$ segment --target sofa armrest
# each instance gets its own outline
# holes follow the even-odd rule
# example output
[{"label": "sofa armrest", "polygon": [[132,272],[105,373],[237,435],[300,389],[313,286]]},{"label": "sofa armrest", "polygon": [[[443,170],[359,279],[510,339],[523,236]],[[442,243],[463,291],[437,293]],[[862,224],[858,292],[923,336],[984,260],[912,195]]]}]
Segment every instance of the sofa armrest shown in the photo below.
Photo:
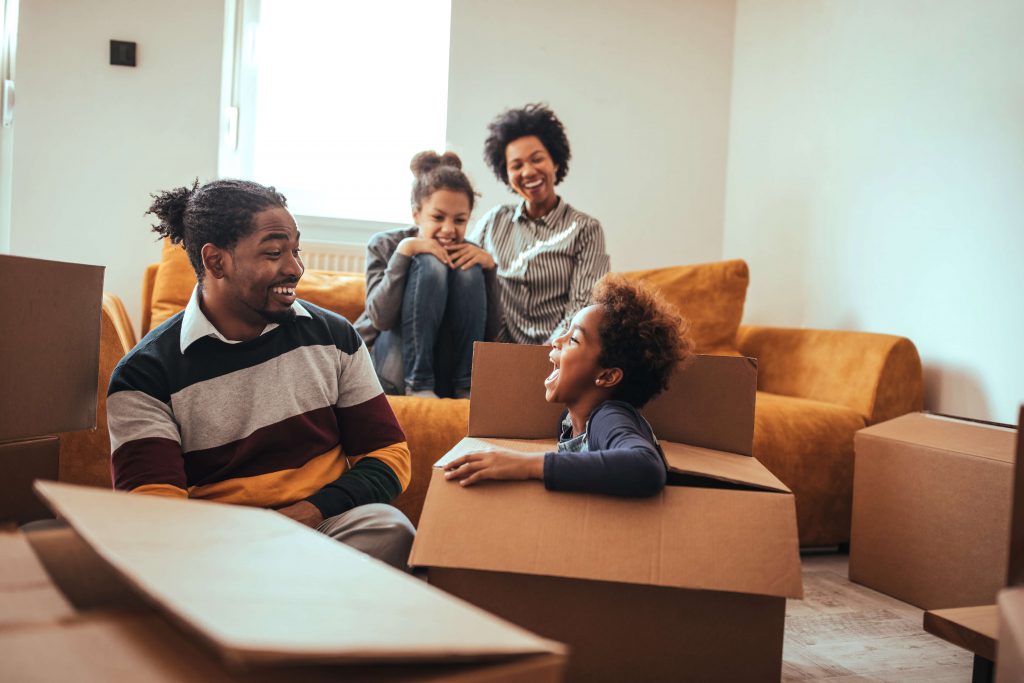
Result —
[{"label": "sofa armrest", "polygon": [[142,300],[140,332],[143,337],[150,331],[152,309],[152,303],[156,277],[160,263],[158,263],[148,265],[144,273],[142,284]]},{"label": "sofa armrest", "polygon": [[736,344],[741,353],[758,359],[758,389],[767,392],[810,399],[847,406],[864,416],[869,425],[923,408],[922,367],[916,347],[909,339],[897,336],[859,332],[752,326],[740,326]]}]

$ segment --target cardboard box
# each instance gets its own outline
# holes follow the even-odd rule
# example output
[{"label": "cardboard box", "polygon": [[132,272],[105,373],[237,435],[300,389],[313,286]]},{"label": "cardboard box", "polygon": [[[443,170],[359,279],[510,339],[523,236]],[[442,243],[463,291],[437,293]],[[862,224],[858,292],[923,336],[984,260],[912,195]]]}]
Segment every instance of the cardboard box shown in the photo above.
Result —
[{"label": "cardboard box", "polygon": [[993,604],[1006,579],[1014,454],[1016,430],[993,425],[915,412],[862,430],[855,435],[855,462],[849,579],[927,610]]},{"label": "cardboard box", "polygon": [[58,454],[57,438],[38,439],[59,433],[95,427],[103,267],[0,255],[0,289],[18,294],[7,305],[5,330],[0,335],[0,522],[22,523],[49,516],[31,492],[31,482],[38,478],[57,478]]},{"label": "cardboard box", "polygon": [[0,535],[0,594],[20,598],[0,601],[0,662],[12,680],[290,681],[505,682],[559,681],[565,664],[564,648],[500,620],[320,534],[269,511],[192,501],[181,501],[45,483],[38,488],[75,529]]},{"label": "cardboard box", "polygon": [[[751,456],[756,365],[750,358],[698,357],[645,412],[661,442],[670,471],[668,487],[654,498],[638,499],[547,491],[540,482],[487,482],[466,488],[445,480],[441,469],[434,470],[410,560],[411,565],[428,568],[429,582],[540,634],[571,645],[570,681],[766,681],[780,678],[786,598],[802,597],[794,498],[785,486]],[[469,436],[437,464],[488,443],[542,451],[553,450],[561,406],[545,403],[542,381],[550,370],[545,347],[479,343],[475,348]]]},{"label": "cardboard box", "polygon": [[1001,591],[998,596],[999,625],[996,668],[996,683],[1018,683],[1024,679],[1024,586],[1015,586]]}]

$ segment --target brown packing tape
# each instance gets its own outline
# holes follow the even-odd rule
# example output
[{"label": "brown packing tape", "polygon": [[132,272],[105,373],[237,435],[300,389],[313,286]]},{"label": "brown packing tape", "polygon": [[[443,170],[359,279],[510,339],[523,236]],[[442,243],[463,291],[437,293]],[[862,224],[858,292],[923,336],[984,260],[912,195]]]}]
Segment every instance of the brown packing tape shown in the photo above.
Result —
[{"label": "brown packing tape", "polygon": [[19,293],[6,305],[5,318],[16,323],[3,326],[0,343],[0,441],[21,439],[95,427],[103,267],[0,255],[0,290]]},{"label": "brown packing tape", "polygon": [[[754,406],[757,373],[755,360],[746,358],[711,356],[697,356],[684,368],[677,370],[666,391],[652,400],[642,411],[651,424],[659,439],[746,455],[752,455]],[[565,407],[545,402],[543,381],[551,372],[548,347],[489,343],[477,343],[474,348],[473,371],[473,393],[470,410],[469,436],[521,439],[553,438],[557,433],[559,417]]]}]

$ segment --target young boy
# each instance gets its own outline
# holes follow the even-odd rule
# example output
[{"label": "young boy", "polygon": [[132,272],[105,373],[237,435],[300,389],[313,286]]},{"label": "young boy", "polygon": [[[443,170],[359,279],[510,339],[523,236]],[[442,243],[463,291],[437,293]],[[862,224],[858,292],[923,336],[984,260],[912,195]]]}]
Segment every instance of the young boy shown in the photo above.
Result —
[{"label": "young boy", "polygon": [[607,276],[595,286],[592,304],[575,315],[567,331],[553,340],[550,356],[554,369],[544,383],[546,401],[565,404],[557,451],[541,454],[494,448],[469,453],[445,465],[446,478],[468,486],[485,479],[541,479],[548,490],[580,491],[637,497],[654,495],[664,487],[667,469],[651,428],[637,410],[665,388],[675,366],[692,354],[692,343],[684,334],[684,320],[649,289],[618,276]]}]

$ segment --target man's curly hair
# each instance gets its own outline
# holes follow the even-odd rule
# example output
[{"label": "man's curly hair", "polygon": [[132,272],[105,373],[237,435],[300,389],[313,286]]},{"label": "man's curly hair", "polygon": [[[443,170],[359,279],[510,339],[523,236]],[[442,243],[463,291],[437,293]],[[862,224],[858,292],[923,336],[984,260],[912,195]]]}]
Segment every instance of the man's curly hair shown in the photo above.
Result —
[{"label": "man's curly hair", "polygon": [[497,116],[488,126],[489,133],[484,146],[484,154],[485,160],[498,179],[507,185],[509,184],[505,152],[508,144],[518,139],[533,135],[539,139],[557,167],[555,181],[556,186],[564,179],[568,171],[571,153],[564,127],[552,110],[546,104],[526,104],[523,108],[506,110]]},{"label": "man's curly hair", "polygon": [[603,309],[603,320],[598,331],[602,348],[598,363],[605,368],[621,368],[623,377],[613,396],[638,408],[666,389],[674,368],[694,354],[694,344],[688,335],[689,325],[675,308],[654,291],[640,283],[630,281],[621,276],[609,274],[595,285],[591,301]]}]

